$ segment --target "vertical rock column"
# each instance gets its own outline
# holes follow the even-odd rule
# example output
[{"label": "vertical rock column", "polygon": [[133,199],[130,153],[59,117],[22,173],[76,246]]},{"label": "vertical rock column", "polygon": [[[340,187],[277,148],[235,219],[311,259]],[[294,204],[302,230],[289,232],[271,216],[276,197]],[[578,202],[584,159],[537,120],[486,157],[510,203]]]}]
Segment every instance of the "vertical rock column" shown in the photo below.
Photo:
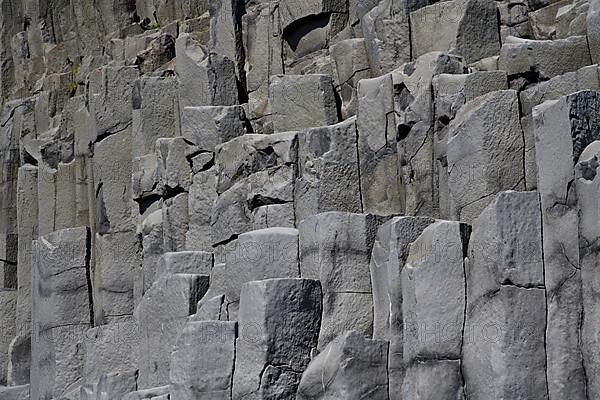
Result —
[{"label": "vertical rock column", "polygon": [[316,347],[321,317],[321,288],[319,282],[311,279],[271,279],[267,280],[250,282],[243,286],[240,300],[239,323],[239,338],[237,339],[235,369],[233,380],[233,400],[294,399],[301,375],[309,362],[311,349]]},{"label": "vertical rock column", "polygon": [[31,398],[38,400],[53,398],[59,398],[78,384],[83,372],[83,353],[82,349],[86,331],[91,327],[93,314],[92,310],[89,261],[90,255],[90,232],[86,227],[61,230],[41,237],[33,242],[32,313],[32,333]]},{"label": "vertical rock column", "polygon": [[598,334],[598,325],[600,321],[600,308],[597,301],[598,295],[599,279],[597,271],[600,264],[600,225],[600,204],[598,197],[600,190],[600,177],[598,171],[600,156],[600,141],[595,141],[583,151],[576,167],[576,187],[579,205],[579,252],[582,284],[583,306],[583,314],[581,330],[581,342],[587,382],[587,388],[588,398],[600,397],[600,338]]},{"label": "vertical rock column", "polygon": [[402,390],[404,399],[463,399],[463,380],[461,370],[461,357],[463,345],[465,302],[465,276],[464,263],[470,231],[470,226],[458,222],[438,221],[426,228],[416,241],[412,243],[407,261],[402,273],[402,304],[404,328],[404,362],[407,367]]},{"label": "vertical rock column", "polygon": [[29,382],[31,358],[32,285],[32,241],[37,239],[38,216],[37,209],[38,196],[37,187],[37,179],[38,167],[26,165],[20,168],[17,187],[17,220],[19,240],[18,265],[18,281],[16,331],[16,336],[11,345],[9,380],[12,384],[24,384]]},{"label": "vertical rock column", "polygon": [[371,256],[370,269],[373,294],[373,310],[374,316],[373,339],[389,340],[388,368],[389,392],[390,400],[401,400],[405,369],[403,353],[404,329],[403,323],[401,273],[405,265],[411,243],[415,241],[427,226],[433,223],[435,219],[424,217],[396,217],[385,223],[379,227]]},{"label": "vertical rock column", "polygon": [[369,266],[371,253],[378,227],[390,218],[369,214],[355,214],[340,212],[328,212],[305,219],[299,226],[300,236],[301,274],[303,278],[320,279],[323,289],[323,320],[319,337],[319,349],[323,349],[333,339],[346,331],[353,330],[370,337],[373,332],[373,299]]},{"label": "vertical rock column", "polygon": [[501,192],[474,222],[469,248],[469,259],[467,271],[467,305],[463,352],[463,368],[466,393],[474,399],[503,398],[547,399],[545,335],[546,319],[546,301],[542,249],[541,218],[537,192]]},{"label": "vertical rock column", "polygon": [[583,314],[582,279],[579,244],[579,209],[576,191],[575,164],[588,144],[600,138],[600,120],[597,115],[600,104],[600,94],[592,91],[581,91],[541,105],[533,109],[534,131],[536,143],[536,160],[538,172],[538,189],[541,201],[545,274],[545,285],[547,293],[547,321],[546,338],[549,399],[554,400],[567,398],[577,400],[586,398],[586,371],[584,367],[580,337]]}]

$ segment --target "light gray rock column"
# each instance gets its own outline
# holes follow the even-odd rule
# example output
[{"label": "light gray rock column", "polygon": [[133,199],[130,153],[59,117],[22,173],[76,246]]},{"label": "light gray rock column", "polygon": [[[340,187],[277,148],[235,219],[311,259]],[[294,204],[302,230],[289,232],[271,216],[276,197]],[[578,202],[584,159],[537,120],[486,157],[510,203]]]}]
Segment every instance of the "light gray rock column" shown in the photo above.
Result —
[{"label": "light gray rock column", "polygon": [[401,273],[402,279],[402,304],[404,335],[404,362],[407,367],[403,385],[403,399],[462,399],[462,380],[460,369],[463,341],[465,302],[465,268],[464,263],[470,231],[470,226],[458,222],[438,221],[426,228],[416,241],[411,244],[407,261]]},{"label": "light gray rock column", "polygon": [[186,325],[174,346],[171,358],[170,385],[170,395],[172,400],[230,400],[236,351],[237,322],[205,321],[203,322],[190,322]]},{"label": "light gray rock column", "polygon": [[329,342],[346,331],[353,330],[370,337],[373,332],[373,300],[369,264],[378,227],[390,218],[368,214],[354,214],[342,212],[327,212],[306,219],[299,224],[300,238],[301,276],[305,278],[320,279],[323,289],[323,318],[319,340],[319,349],[323,349]]},{"label": "light gray rock column", "polygon": [[356,139],[357,141],[356,118],[351,118],[341,123],[331,126],[301,131],[298,136],[298,178],[296,179],[295,198],[294,202],[296,219],[300,222],[307,217],[328,211],[362,212],[360,193],[360,180]]},{"label": "light gray rock column", "polygon": [[90,274],[89,266],[90,234],[86,227],[61,230],[41,237],[33,242],[32,249],[33,276],[32,281],[32,330],[31,399],[58,398],[80,383],[83,370],[84,361],[82,348],[86,332],[92,325]]},{"label": "light gray rock column", "polygon": [[137,351],[139,374],[138,389],[147,389],[161,385],[169,385],[170,359],[173,345],[186,324],[188,317],[196,312],[197,303],[204,295],[208,289],[209,277],[204,275],[182,274],[162,275],[144,295],[140,303],[135,309],[134,314],[139,336]]},{"label": "light gray rock column", "polygon": [[587,390],[588,398],[600,396],[600,379],[598,375],[600,371],[600,338],[598,334],[598,325],[600,321],[600,308],[596,302],[599,280],[596,273],[599,264],[600,254],[598,246],[600,235],[600,230],[598,223],[600,212],[598,201],[598,193],[600,193],[600,178],[598,169],[600,156],[600,141],[594,141],[580,154],[576,168],[576,186],[579,208],[579,251],[582,285],[583,307],[583,318],[581,322],[581,343],[587,382]]},{"label": "light gray rock column", "polygon": [[525,184],[524,157],[524,138],[519,118],[519,103],[516,91],[507,90],[490,93],[475,99],[463,106],[450,125],[447,150],[449,200],[451,219],[472,222],[491,201],[496,193],[503,190],[516,190],[523,189]]},{"label": "light gray rock column", "polygon": [[546,339],[549,400],[566,398],[578,400],[586,398],[586,378],[580,338],[583,307],[581,267],[579,245],[579,209],[576,191],[575,164],[586,147],[592,142],[599,139],[600,126],[596,111],[600,103],[599,93],[591,91],[581,91],[533,108],[534,129],[538,175],[538,189],[541,201],[545,274],[545,284],[547,292],[547,320]]},{"label": "light gray rock column", "polygon": [[546,295],[544,285],[544,267],[542,253],[542,229],[538,194],[534,192],[501,192],[474,222],[469,248],[469,260],[467,264],[467,307],[463,343],[463,371],[465,383],[465,391],[469,398],[512,398],[547,399],[545,334],[546,320]]},{"label": "light gray rock column", "polygon": [[379,227],[373,248],[370,263],[371,281],[373,293],[373,338],[389,341],[388,367],[389,395],[390,400],[401,400],[403,382],[405,370],[403,351],[404,329],[403,324],[401,274],[407,259],[411,243],[417,239],[426,227],[434,222],[433,218],[421,217],[396,217],[385,223]]}]

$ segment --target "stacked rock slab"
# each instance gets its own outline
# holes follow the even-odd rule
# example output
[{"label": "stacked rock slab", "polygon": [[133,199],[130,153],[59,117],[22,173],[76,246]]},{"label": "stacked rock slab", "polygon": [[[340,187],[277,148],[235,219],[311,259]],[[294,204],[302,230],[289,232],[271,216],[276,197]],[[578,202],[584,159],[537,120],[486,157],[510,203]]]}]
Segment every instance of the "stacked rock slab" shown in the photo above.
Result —
[{"label": "stacked rock slab", "polygon": [[575,166],[587,146],[599,138],[597,127],[598,92],[581,91],[544,104],[533,109],[534,128],[538,174],[538,189],[541,201],[545,274],[545,285],[547,292],[547,327],[546,336],[548,382],[549,398],[567,397],[576,399],[585,397],[589,381],[583,356],[585,352],[579,339],[581,332],[581,317],[585,314],[582,289],[581,253],[579,249],[579,236],[580,224],[586,224],[579,214]]}]

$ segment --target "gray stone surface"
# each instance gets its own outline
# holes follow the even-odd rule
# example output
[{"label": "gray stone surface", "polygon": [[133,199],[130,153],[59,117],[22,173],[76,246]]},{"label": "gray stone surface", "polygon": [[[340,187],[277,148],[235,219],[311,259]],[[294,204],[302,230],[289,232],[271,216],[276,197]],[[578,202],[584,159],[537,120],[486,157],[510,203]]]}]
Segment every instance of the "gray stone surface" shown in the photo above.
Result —
[{"label": "gray stone surface", "polygon": [[[514,399],[585,400],[600,397],[597,286],[599,103],[595,91],[599,88],[599,0],[118,0],[0,0],[0,309],[0,399],[22,397],[38,400],[317,399]],[[469,251],[464,222],[476,224]],[[409,271],[416,277],[402,288],[402,278]],[[440,225],[452,227],[452,234],[440,234]]]},{"label": "gray stone surface", "polygon": [[391,400],[401,399],[404,375],[406,367],[404,363],[403,351],[404,332],[402,306],[402,294],[401,273],[405,265],[411,243],[415,241],[426,227],[435,221],[431,218],[423,217],[395,217],[380,226],[373,247],[370,263],[371,282],[373,294],[373,338],[389,341],[388,366],[389,394]]},{"label": "gray stone surface", "polygon": [[226,142],[236,137],[246,133],[246,118],[244,110],[241,106],[205,106],[203,107],[184,107],[182,115],[182,136],[188,141],[199,147],[200,150],[204,150],[210,152],[214,152],[216,146]]},{"label": "gray stone surface", "polygon": [[358,158],[356,143],[357,139],[356,122],[354,117],[342,123],[327,127],[309,129],[298,134],[298,175],[294,197],[296,219],[300,221],[312,215],[328,211],[362,212],[360,193],[360,186]]},{"label": "gray stone surface", "polygon": [[205,275],[184,274],[162,275],[145,294],[134,313],[138,334],[137,359],[139,371],[138,384],[138,389],[149,389],[157,385],[169,385],[170,361],[170,354],[178,336],[184,328],[189,316],[195,313],[198,300],[205,294],[208,288],[209,277]]},{"label": "gray stone surface", "polygon": [[519,104],[516,91],[507,90],[493,92],[475,99],[465,105],[450,124],[447,148],[449,206],[451,218],[467,222],[473,221],[490,202],[495,193],[504,190],[518,190],[524,188],[525,176],[523,156],[524,152],[524,138],[519,118]]},{"label": "gray stone surface", "polygon": [[545,274],[545,285],[547,293],[547,324],[546,335],[548,390],[550,398],[568,397],[576,399],[585,398],[586,378],[581,343],[578,337],[581,333],[580,316],[583,310],[581,263],[578,235],[579,229],[579,210],[577,197],[574,192],[575,164],[586,147],[598,138],[597,131],[594,127],[599,123],[593,110],[597,109],[598,93],[593,91],[581,91],[541,105],[533,109],[534,131],[536,142],[536,157],[538,173],[538,188],[541,204]]},{"label": "gray stone surface", "polygon": [[510,37],[505,40],[500,53],[499,68],[506,71],[510,75],[524,74],[531,72],[542,80],[548,79],[568,72],[572,72],[592,63],[586,38],[582,36],[574,36],[566,39],[538,41]]},{"label": "gray stone surface", "polygon": [[299,234],[298,230],[291,228],[269,228],[242,233],[235,242],[235,249],[226,255],[226,289],[227,301],[236,303],[240,301],[240,293],[244,284],[253,281],[278,278],[298,278],[300,274],[298,242]]},{"label": "gray stone surface", "polygon": [[[403,357],[407,367],[403,383],[404,396],[410,398],[459,398],[456,392],[462,392],[461,376],[459,371],[463,345],[464,321],[466,302],[465,268],[464,263],[470,230],[470,226],[458,222],[438,221],[426,228],[416,241],[411,244],[409,254],[401,274],[402,284],[402,303],[404,338]],[[437,384],[430,388],[425,384],[435,378]]]},{"label": "gray stone surface", "polygon": [[338,113],[335,100],[333,83],[331,77],[326,75],[310,74],[301,76],[297,75],[275,75],[270,78],[269,85],[269,99],[273,123],[274,132],[284,132],[334,124],[338,122]]},{"label": "gray stone surface", "polygon": [[310,361],[310,350],[317,346],[318,332],[321,321],[321,286],[318,281],[309,279],[269,279],[261,281],[250,282],[243,286],[240,300],[239,323],[239,336],[236,347],[236,356],[232,395],[232,399],[269,399],[276,395],[281,398],[293,399],[303,371]]},{"label": "gray stone surface", "polygon": [[31,395],[33,399],[59,397],[66,393],[70,387],[78,382],[82,376],[84,361],[83,352],[79,350],[83,345],[85,333],[92,325],[92,314],[90,301],[89,272],[89,255],[90,233],[86,227],[61,230],[44,236],[33,242],[32,261],[33,265],[32,288],[32,334]]},{"label": "gray stone surface", "polygon": [[184,400],[201,399],[230,399],[236,351],[237,322],[205,321],[203,322],[189,322],[182,331],[173,348],[171,359],[170,384],[170,398]]},{"label": "gray stone surface", "polygon": [[323,289],[323,318],[319,340],[319,349],[323,349],[330,341],[347,330],[355,330],[361,334],[371,336],[373,332],[373,303],[369,264],[378,227],[390,218],[369,214],[356,214],[341,212],[327,212],[307,218],[299,224],[300,238],[300,271],[303,278],[320,279]]},{"label": "gray stone surface", "polygon": [[387,350],[388,344],[383,340],[371,340],[354,331],[349,331],[337,337],[319,354],[313,358],[303,374],[299,385],[296,400],[315,399],[343,399],[352,400],[364,398],[383,400],[388,400],[387,363]]},{"label": "gray stone surface", "polygon": [[548,398],[545,368],[546,363],[545,348],[546,300],[542,251],[542,229],[538,194],[534,192],[501,192],[474,222],[469,248],[469,258],[467,272],[467,304],[463,343],[463,362],[462,367],[466,392],[477,398],[488,398],[502,397],[540,399]]}]

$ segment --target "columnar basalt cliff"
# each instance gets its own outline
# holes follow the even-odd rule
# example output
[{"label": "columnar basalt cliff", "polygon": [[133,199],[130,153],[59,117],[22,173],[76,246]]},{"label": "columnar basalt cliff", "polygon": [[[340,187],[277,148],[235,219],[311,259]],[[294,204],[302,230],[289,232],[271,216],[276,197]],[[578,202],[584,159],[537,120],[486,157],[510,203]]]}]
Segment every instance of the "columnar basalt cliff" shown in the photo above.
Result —
[{"label": "columnar basalt cliff", "polygon": [[600,0],[0,0],[0,400],[600,400],[600,67]]}]

